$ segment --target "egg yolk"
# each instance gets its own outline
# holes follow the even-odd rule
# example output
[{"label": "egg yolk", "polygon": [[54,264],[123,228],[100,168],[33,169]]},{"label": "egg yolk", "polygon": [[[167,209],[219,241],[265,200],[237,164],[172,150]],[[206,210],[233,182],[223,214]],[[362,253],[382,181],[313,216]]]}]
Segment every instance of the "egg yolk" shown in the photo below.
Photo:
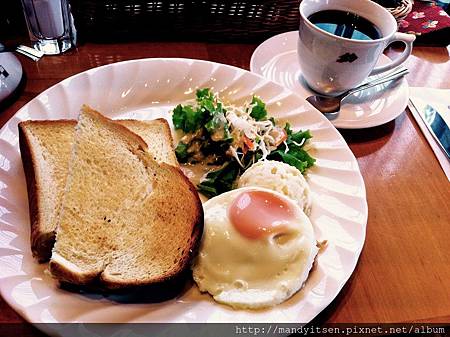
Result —
[{"label": "egg yolk", "polygon": [[228,214],[232,224],[239,233],[245,237],[254,240],[259,239],[273,233],[277,233],[285,229],[287,223],[294,219],[294,213],[289,204],[274,194],[266,191],[247,191],[238,195],[229,207]]}]

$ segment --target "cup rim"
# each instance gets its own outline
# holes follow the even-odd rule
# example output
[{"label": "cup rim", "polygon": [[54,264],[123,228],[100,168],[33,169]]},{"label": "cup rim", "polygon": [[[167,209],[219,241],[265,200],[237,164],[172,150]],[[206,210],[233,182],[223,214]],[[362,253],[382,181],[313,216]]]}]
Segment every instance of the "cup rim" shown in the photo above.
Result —
[{"label": "cup rim", "polygon": [[[380,38],[371,40],[359,40],[347,38],[335,35],[324,30],[318,27],[311,22],[304,14],[302,10],[302,5],[308,1],[302,1],[299,6],[299,12],[301,17],[304,21],[308,27],[323,35],[347,42],[351,42],[357,44],[377,44],[384,41],[390,40],[397,31],[397,29],[395,29],[389,34]],[[364,1],[377,8],[389,14],[389,18],[395,27],[397,27],[397,23],[395,19],[387,10],[387,9],[375,2],[370,0],[357,0],[360,1]],[[353,13],[355,11],[348,10]],[[370,19],[364,18],[368,20]]]}]

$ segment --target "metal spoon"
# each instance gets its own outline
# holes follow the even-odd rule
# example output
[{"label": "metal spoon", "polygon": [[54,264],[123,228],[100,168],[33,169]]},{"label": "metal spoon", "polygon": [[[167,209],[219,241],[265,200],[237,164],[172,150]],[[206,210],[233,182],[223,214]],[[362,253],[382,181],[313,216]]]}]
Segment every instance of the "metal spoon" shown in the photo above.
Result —
[{"label": "metal spoon", "polygon": [[375,86],[384,83],[398,79],[402,77],[408,73],[408,69],[401,67],[401,68],[389,73],[382,77],[379,77],[371,81],[365,83],[338,96],[332,97],[333,96],[317,95],[311,96],[306,99],[312,105],[321,112],[325,114],[332,114],[340,112],[341,103],[345,98],[355,93]]}]

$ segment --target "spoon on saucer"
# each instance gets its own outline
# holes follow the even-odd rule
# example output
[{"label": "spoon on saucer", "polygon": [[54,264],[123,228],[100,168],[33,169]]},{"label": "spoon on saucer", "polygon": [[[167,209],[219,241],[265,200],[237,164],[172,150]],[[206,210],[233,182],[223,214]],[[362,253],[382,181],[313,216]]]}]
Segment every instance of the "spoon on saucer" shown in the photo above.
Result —
[{"label": "spoon on saucer", "polygon": [[311,104],[318,110],[324,114],[335,114],[339,112],[341,107],[341,102],[347,97],[355,93],[375,86],[384,83],[399,79],[408,73],[408,69],[401,67],[401,68],[370,81],[367,82],[357,87],[347,91],[335,97],[332,96],[318,95],[311,96],[305,99]]}]

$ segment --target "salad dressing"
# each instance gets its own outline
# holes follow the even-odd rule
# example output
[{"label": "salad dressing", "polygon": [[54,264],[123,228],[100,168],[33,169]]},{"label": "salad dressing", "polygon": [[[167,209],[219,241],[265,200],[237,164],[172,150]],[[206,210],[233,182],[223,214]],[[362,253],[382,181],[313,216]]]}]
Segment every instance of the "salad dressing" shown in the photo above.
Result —
[{"label": "salad dressing", "polygon": [[210,165],[203,163],[199,163],[195,164],[180,164],[180,167],[183,172],[186,176],[195,186],[201,183],[202,181],[206,176],[209,172],[219,169],[222,165]]}]

